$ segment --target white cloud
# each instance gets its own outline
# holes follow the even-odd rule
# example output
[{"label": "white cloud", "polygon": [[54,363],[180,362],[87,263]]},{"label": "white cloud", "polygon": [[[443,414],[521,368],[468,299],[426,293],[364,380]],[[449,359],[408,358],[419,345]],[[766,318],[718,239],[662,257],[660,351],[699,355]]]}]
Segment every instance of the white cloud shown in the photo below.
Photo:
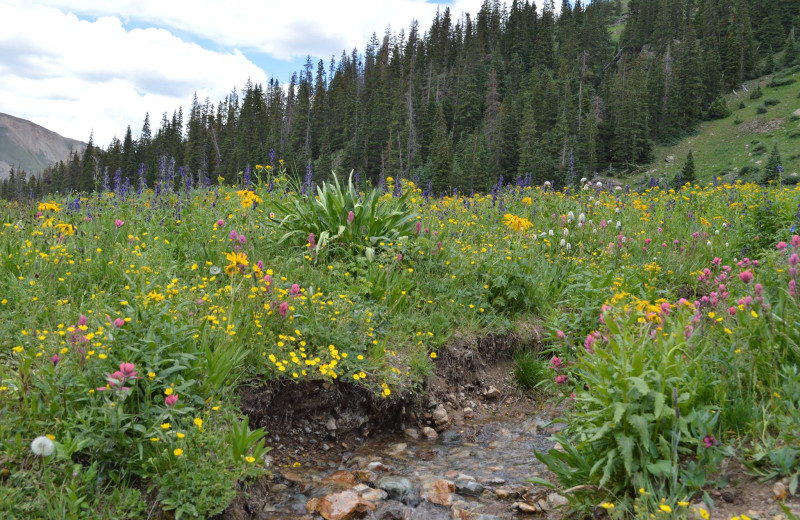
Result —
[{"label": "white cloud", "polygon": [[[408,27],[412,19],[417,19],[422,29],[427,29],[436,12],[437,5],[423,0],[295,0],[230,1],[222,3],[217,0],[122,0],[110,2],[106,0],[42,0],[42,3],[89,16],[117,15],[125,19],[179,30],[214,42],[220,45],[265,53],[279,59],[287,60],[310,55],[324,57],[357,47],[361,50],[373,31],[380,36],[389,24],[395,32]],[[451,7],[456,18],[464,11],[476,14],[484,0],[456,0]]]},{"label": "white cloud", "polygon": [[[0,0],[0,111],[31,120],[68,137],[85,140],[93,128],[96,143],[105,146],[114,134],[121,138],[127,124],[138,134],[145,112],[149,112],[155,128],[164,110],[170,113],[179,106],[188,107],[193,91],[216,102],[249,77],[255,82],[265,83],[268,75],[248,58],[259,53],[273,60],[296,60],[307,55],[324,58],[357,48],[362,52],[373,31],[381,38],[389,25],[393,32],[408,28],[412,19],[418,19],[421,32],[428,30],[438,5],[420,0],[305,0],[295,1],[277,0],[220,2],[213,0]],[[455,0],[449,4],[455,20],[465,11],[474,16],[484,0]]]},{"label": "white cloud", "polygon": [[202,100],[208,95],[214,103],[225,96],[235,84],[242,85],[249,76],[256,82],[265,83],[267,74],[238,51],[216,52],[182,40],[165,30],[153,28],[126,30],[117,17],[102,17],[93,22],[83,20],[54,8],[5,2],[0,7],[0,111],[28,119],[68,137],[86,140],[93,128],[96,142],[105,146],[114,134],[122,139],[126,124],[130,124],[137,134],[147,111],[156,124],[165,110],[171,114],[179,105],[187,106],[195,89]]}]

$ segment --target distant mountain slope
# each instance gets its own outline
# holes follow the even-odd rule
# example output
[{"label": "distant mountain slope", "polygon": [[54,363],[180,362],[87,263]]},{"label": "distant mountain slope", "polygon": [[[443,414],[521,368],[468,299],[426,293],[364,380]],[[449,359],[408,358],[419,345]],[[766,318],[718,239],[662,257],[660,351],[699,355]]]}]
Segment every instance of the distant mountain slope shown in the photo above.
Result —
[{"label": "distant mountain slope", "polygon": [[65,137],[27,120],[0,113],[0,179],[7,178],[11,167],[23,169],[29,174],[38,174],[46,167],[59,160],[66,160],[72,150],[83,151],[86,147],[86,143]]},{"label": "distant mountain slope", "polygon": [[[692,150],[698,180],[704,183],[716,176],[726,180],[737,179],[759,181],[763,176],[763,169],[774,144],[778,146],[784,173],[782,177],[800,181],[800,65],[790,70],[746,82],[746,90],[741,88],[725,96],[731,115],[724,119],[701,122],[695,135],[688,136],[673,145],[657,146],[654,150],[655,160],[648,166],[643,178],[673,178],[684,165],[687,154]],[[751,99],[751,95],[759,84],[763,95],[756,99]]]}]

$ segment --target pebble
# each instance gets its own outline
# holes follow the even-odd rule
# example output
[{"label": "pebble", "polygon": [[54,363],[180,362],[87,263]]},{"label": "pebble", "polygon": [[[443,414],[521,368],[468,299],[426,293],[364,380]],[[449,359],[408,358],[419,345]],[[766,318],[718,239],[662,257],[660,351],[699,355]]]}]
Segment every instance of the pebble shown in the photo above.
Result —
[{"label": "pebble", "polygon": [[424,427],[422,430],[422,435],[427,439],[432,440],[437,438],[438,436],[437,432],[432,428],[430,427]]},{"label": "pebble", "polygon": [[455,483],[455,488],[458,493],[463,495],[480,496],[485,489],[485,487],[473,480],[458,479]]}]

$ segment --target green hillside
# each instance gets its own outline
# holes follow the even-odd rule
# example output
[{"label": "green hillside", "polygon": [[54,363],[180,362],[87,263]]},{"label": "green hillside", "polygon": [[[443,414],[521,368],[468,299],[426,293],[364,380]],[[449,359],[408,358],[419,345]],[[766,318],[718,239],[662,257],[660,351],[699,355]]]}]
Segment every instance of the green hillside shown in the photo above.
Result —
[{"label": "green hillside", "polygon": [[[655,147],[655,159],[647,168],[645,176],[659,178],[666,176],[672,178],[682,167],[690,150],[693,154],[699,180],[708,182],[714,174],[726,180],[759,180],[763,172],[763,167],[773,147],[777,142],[784,170],[784,178],[800,180],[800,66],[746,83],[746,91],[740,88],[725,97],[732,114],[724,119],[700,123],[695,135],[690,136],[673,145]],[[751,95],[759,84],[763,94],[759,99],[750,99]],[[759,107],[766,108],[766,113],[759,113]],[[773,82],[777,84],[788,83],[780,86],[770,86]]]}]

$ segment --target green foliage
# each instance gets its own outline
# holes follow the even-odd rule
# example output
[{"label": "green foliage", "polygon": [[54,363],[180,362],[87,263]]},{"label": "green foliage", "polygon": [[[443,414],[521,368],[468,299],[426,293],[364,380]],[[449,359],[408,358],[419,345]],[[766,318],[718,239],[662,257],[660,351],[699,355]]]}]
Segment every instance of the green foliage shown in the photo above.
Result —
[{"label": "green foliage", "polygon": [[767,106],[775,106],[779,104],[780,104],[780,100],[772,98],[768,98],[763,101],[763,104]]},{"label": "green foliage", "polygon": [[234,474],[228,470],[220,468],[213,454],[206,454],[196,458],[190,463],[181,463],[158,477],[155,482],[158,486],[158,494],[157,499],[165,511],[173,511],[176,520],[183,518],[208,518],[223,511],[235,496],[233,485],[236,479]]},{"label": "green foliage", "polygon": [[750,93],[749,98],[753,100],[759,99],[763,96],[763,92],[761,88],[759,83],[754,90]]},{"label": "green foliage", "polygon": [[726,100],[724,97],[717,97],[711,104],[707,110],[705,114],[705,119],[710,120],[719,119],[723,119],[727,117],[733,112],[728,108]]},{"label": "green foliage", "polygon": [[343,189],[335,175],[333,183],[324,182],[317,190],[317,198],[293,197],[287,204],[275,204],[279,220],[278,227],[283,232],[279,242],[290,242],[298,245],[309,242],[309,238],[313,233],[316,246],[309,252],[317,254],[347,255],[351,254],[364,255],[371,259],[385,244],[404,241],[412,236],[416,216],[410,209],[408,191],[396,199],[387,199],[378,188],[369,189],[362,198],[353,182],[352,172],[346,185]]},{"label": "green foliage", "polygon": [[764,103],[760,104],[756,107],[756,113],[759,114],[766,114],[768,111],[767,107]]},{"label": "green foliage", "polygon": [[[585,472],[589,468],[585,483],[607,488],[612,495],[625,495],[634,491],[638,480],[649,481],[661,494],[677,496],[683,486],[678,482],[680,457],[694,451],[700,442],[697,436],[711,429],[711,395],[715,382],[703,365],[703,349],[695,344],[690,357],[690,345],[684,338],[683,327],[690,315],[679,309],[680,317],[672,319],[663,337],[659,334],[647,342],[649,327],[638,327],[639,313],[623,314],[605,313],[606,328],[595,336],[595,344],[580,352],[571,373],[577,383],[574,413],[570,417],[567,431],[575,444],[575,449],[584,460],[576,471]],[[565,473],[565,468],[554,471],[557,475]]]},{"label": "green foliage", "polygon": [[516,350],[513,357],[514,363],[514,368],[513,372],[516,383],[520,388],[528,390],[536,388],[546,381],[549,376],[547,367],[545,362],[530,349],[521,348]]},{"label": "green foliage", "polygon": [[779,181],[781,177],[781,172],[778,170],[782,169],[782,163],[777,143],[775,143],[771,152],[764,166],[764,174],[762,182]]}]

